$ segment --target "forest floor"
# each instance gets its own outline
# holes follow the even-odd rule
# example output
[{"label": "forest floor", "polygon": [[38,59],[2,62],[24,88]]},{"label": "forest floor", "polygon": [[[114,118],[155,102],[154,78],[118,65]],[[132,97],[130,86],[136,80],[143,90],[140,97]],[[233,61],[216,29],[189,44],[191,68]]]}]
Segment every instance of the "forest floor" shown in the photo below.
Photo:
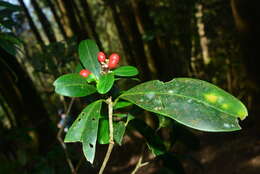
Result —
[{"label": "forest floor", "polygon": [[[192,157],[181,161],[184,167],[186,174],[256,174],[260,174],[260,126],[256,125],[259,121],[254,120],[249,122],[247,120],[242,122],[242,130],[234,132],[218,133],[211,133],[196,131],[195,132],[200,141],[200,147],[196,151],[194,150],[187,149],[186,155]],[[125,141],[125,145],[115,148],[111,159],[114,159],[109,164],[107,174],[130,174],[133,170],[137,161],[138,161],[140,152],[142,151],[142,143],[141,138],[135,135],[135,140],[131,140],[126,137]],[[140,168],[136,174],[157,174],[158,169],[160,168],[160,164],[156,163],[152,163],[141,168]],[[96,161],[102,160],[107,146],[103,146],[98,150],[103,152],[96,158],[100,158]]]},{"label": "forest floor", "polygon": [[260,174],[260,128],[255,124],[250,123],[252,127],[246,126],[251,128],[246,128],[236,132],[230,133],[200,133],[199,137],[201,145],[199,150],[190,154],[200,162],[202,167],[201,171],[198,171],[198,169],[188,165],[191,163],[185,163],[186,167],[187,174],[200,174],[198,173],[208,174]]}]

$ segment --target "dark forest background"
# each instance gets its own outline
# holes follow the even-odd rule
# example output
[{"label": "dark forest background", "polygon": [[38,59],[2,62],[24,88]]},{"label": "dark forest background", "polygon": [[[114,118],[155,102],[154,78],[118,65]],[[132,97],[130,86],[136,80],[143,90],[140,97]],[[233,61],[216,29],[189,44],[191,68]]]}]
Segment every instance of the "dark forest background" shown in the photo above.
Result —
[{"label": "dark forest background", "polygon": [[[260,41],[259,12],[256,1],[236,0],[16,0],[8,1],[19,6],[18,9],[6,11],[2,9],[0,0],[0,16],[9,15],[10,20],[1,20],[0,27],[0,173],[7,174],[18,173],[25,174],[29,173],[38,174],[71,173],[64,152],[56,137],[59,130],[57,126],[61,118],[58,114],[66,111],[71,100],[55,94],[52,82],[60,75],[73,72],[78,62],[77,47],[80,41],[89,38],[95,40],[101,50],[107,53],[118,52],[122,58],[121,65],[132,65],[138,67],[140,73],[139,78],[143,81],[154,79],[168,81],[175,77],[192,77],[202,79],[213,83],[228,91],[245,103],[249,110],[249,117],[241,124],[243,131],[231,133],[207,133],[191,130],[196,136],[196,140],[200,141],[200,145],[195,145],[192,138],[186,143],[178,143],[173,151],[180,156],[180,162],[187,174],[198,173],[214,174],[218,173],[227,174],[260,174],[260,154],[259,123],[260,103],[259,98],[260,76],[259,59]],[[130,131],[126,136],[123,147],[116,147],[106,173],[130,173],[133,169],[140,150],[139,146],[143,138]],[[78,166],[78,173],[90,173],[100,166],[107,146],[100,146],[93,169],[82,157],[81,147],[76,144],[67,146],[67,150],[73,163]],[[158,160],[140,169],[139,173],[156,173],[162,165]],[[86,105],[86,100],[76,99],[72,107],[71,114],[74,119],[82,107]],[[5,40],[15,43],[15,51]],[[167,129],[161,134],[167,139]],[[9,34],[16,40],[6,39]],[[147,160],[150,155],[147,151]]]}]

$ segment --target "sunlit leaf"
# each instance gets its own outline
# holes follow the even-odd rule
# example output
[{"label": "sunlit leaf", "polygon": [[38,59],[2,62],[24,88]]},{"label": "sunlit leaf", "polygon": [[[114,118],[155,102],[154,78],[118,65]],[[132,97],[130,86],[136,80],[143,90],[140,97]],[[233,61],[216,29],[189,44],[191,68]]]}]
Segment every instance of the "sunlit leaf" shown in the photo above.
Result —
[{"label": "sunlit leaf", "polygon": [[80,42],[79,47],[79,56],[82,63],[85,69],[87,69],[94,74],[97,79],[99,79],[101,74],[100,75],[101,67],[99,61],[98,63],[97,55],[99,51],[99,49],[95,42],[92,40],[84,40]]},{"label": "sunlit leaf", "polygon": [[61,95],[71,97],[83,97],[92,94],[96,92],[96,88],[93,86],[88,84],[86,78],[85,78],[78,74],[65,74],[67,75],[60,76],[54,83],[55,88],[55,92]]},{"label": "sunlit leaf", "polygon": [[205,81],[187,78],[178,78],[166,83],[158,81],[151,81],[138,85],[122,94],[120,98],[127,100],[146,110],[170,117],[180,123],[199,130],[208,131],[233,131],[241,129],[238,123],[237,117],[244,119],[247,115],[247,109],[239,100],[223,90]]},{"label": "sunlit leaf", "polygon": [[65,137],[65,142],[75,142],[79,141],[83,143],[83,151],[86,158],[89,162],[93,163],[95,152],[96,142],[97,138],[99,121],[102,102],[102,100],[98,100],[90,104],[85,108],[74,122],[67,133]]}]

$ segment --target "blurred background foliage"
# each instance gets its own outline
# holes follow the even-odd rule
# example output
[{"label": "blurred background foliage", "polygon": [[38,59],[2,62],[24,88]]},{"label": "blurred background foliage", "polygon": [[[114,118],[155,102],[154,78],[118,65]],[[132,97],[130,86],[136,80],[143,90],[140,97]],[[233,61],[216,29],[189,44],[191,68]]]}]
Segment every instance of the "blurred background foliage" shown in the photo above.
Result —
[{"label": "blurred background foliage", "polygon": [[[202,147],[207,148],[214,144],[223,143],[227,140],[233,142],[233,137],[248,137],[255,140],[251,143],[260,143],[257,139],[259,106],[259,59],[258,53],[260,30],[257,21],[259,14],[254,1],[246,2],[239,0],[103,0],[0,0],[0,147],[0,173],[34,173],[38,174],[70,173],[64,153],[55,136],[58,131],[57,125],[61,118],[59,114],[66,111],[70,100],[54,93],[53,82],[60,75],[73,72],[79,62],[77,52],[78,43],[82,40],[89,38],[95,40],[100,48],[108,54],[115,52],[119,53],[122,57],[121,65],[129,64],[137,67],[140,71],[139,78],[144,81],[155,79],[167,81],[175,77],[194,77],[209,81],[223,88],[239,98],[247,105],[250,111],[250,116],[243,124],[243,131],[226,136],[222,134],[218,137],[219,142],[206,138],[213,135],[182,128],[175,124],[173,132],[164,127],[160,133],[168,145],[175,141],[183,142],[174,146],[174,155],[170,154],[165,156],[149,165],[140,173],[198,173],[203,171],[209,174],[219,171],[218,167],[208,167],[215,160],[203,161],[204,157],[211,153],[199,149],[198,137],[202,140]],[[106,173],[129,173],[134,167],[140,149],[136,149],[137,145],[141,146],[142,138],[130,129],[120,150],[118,147]],[[101,145],[94,168],[83,161],[78,173],[93,172],[99,167],[105,148]],[[69,145],[68,150],[74,164],[82,161],[82,153],[77,145]],[[71,115],[75,118],[82,107],[87,103],[90,99],[76,99],[72,109]],[[153,128],[158,124],[158,120],[145,119]],[[260,150],[256,149],[247,160],[254,159]],[[242,139],[233,145],[243,147],[243,143]],[[129,86],[129,82],[125,81],[121,86]],[[259,161],[255,167],[258,172],[260,168]],[[172,164],[176,164],[176,168],[172,169]],[[227,171],[233,171],[232,165]],[[128,158],[122,159],[127,154]],[[198,156],[197,152],[203,153]]]}]

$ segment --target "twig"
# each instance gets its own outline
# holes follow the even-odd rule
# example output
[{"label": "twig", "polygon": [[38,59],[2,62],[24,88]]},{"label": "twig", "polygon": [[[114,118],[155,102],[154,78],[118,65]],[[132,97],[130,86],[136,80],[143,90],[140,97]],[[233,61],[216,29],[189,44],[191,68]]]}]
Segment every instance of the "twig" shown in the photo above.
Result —
[{"label": "twig", "polygon": [[101,167],[99,171],[99,174],[103,174],[105,168],[109,159],[114,146],[113,129],[113,106],[112,97],[109,97],[106,101],[108,105],[109,121],[109,137],[110,137],[109,141],[109,145],[107,150],[106,155],[103,162]]},{"label": "twig", "polygon": [[78,163],[75,169],[76,174],[78,170],[85,158],[84,157],[83,155],[82,157]]},{"label": "twig", "polygon": [[[69,156],[66,145],[63,141],[62,136],[63,131],[66,125],[64,123],[60,128],[58,134],[57,133],[57,138],[61,145],[63,149],[65,154],[66,160],[70,168],[72,174],[76,174],[76,171]],[[65,120],[66,118],[70,112],[70,111],[75,99],[73,98],[72,98],[69,105],[67,110],[66,113]]]},{"label": "twig", "polygon": [[131,174],[135,174],[140,168],[150,163],[151,162],[146,162],[142,163],[144,151],[145,151],[145,146],[143,146],[143,150],[139,159],[135,167],[135,168],[131,173]]}]

